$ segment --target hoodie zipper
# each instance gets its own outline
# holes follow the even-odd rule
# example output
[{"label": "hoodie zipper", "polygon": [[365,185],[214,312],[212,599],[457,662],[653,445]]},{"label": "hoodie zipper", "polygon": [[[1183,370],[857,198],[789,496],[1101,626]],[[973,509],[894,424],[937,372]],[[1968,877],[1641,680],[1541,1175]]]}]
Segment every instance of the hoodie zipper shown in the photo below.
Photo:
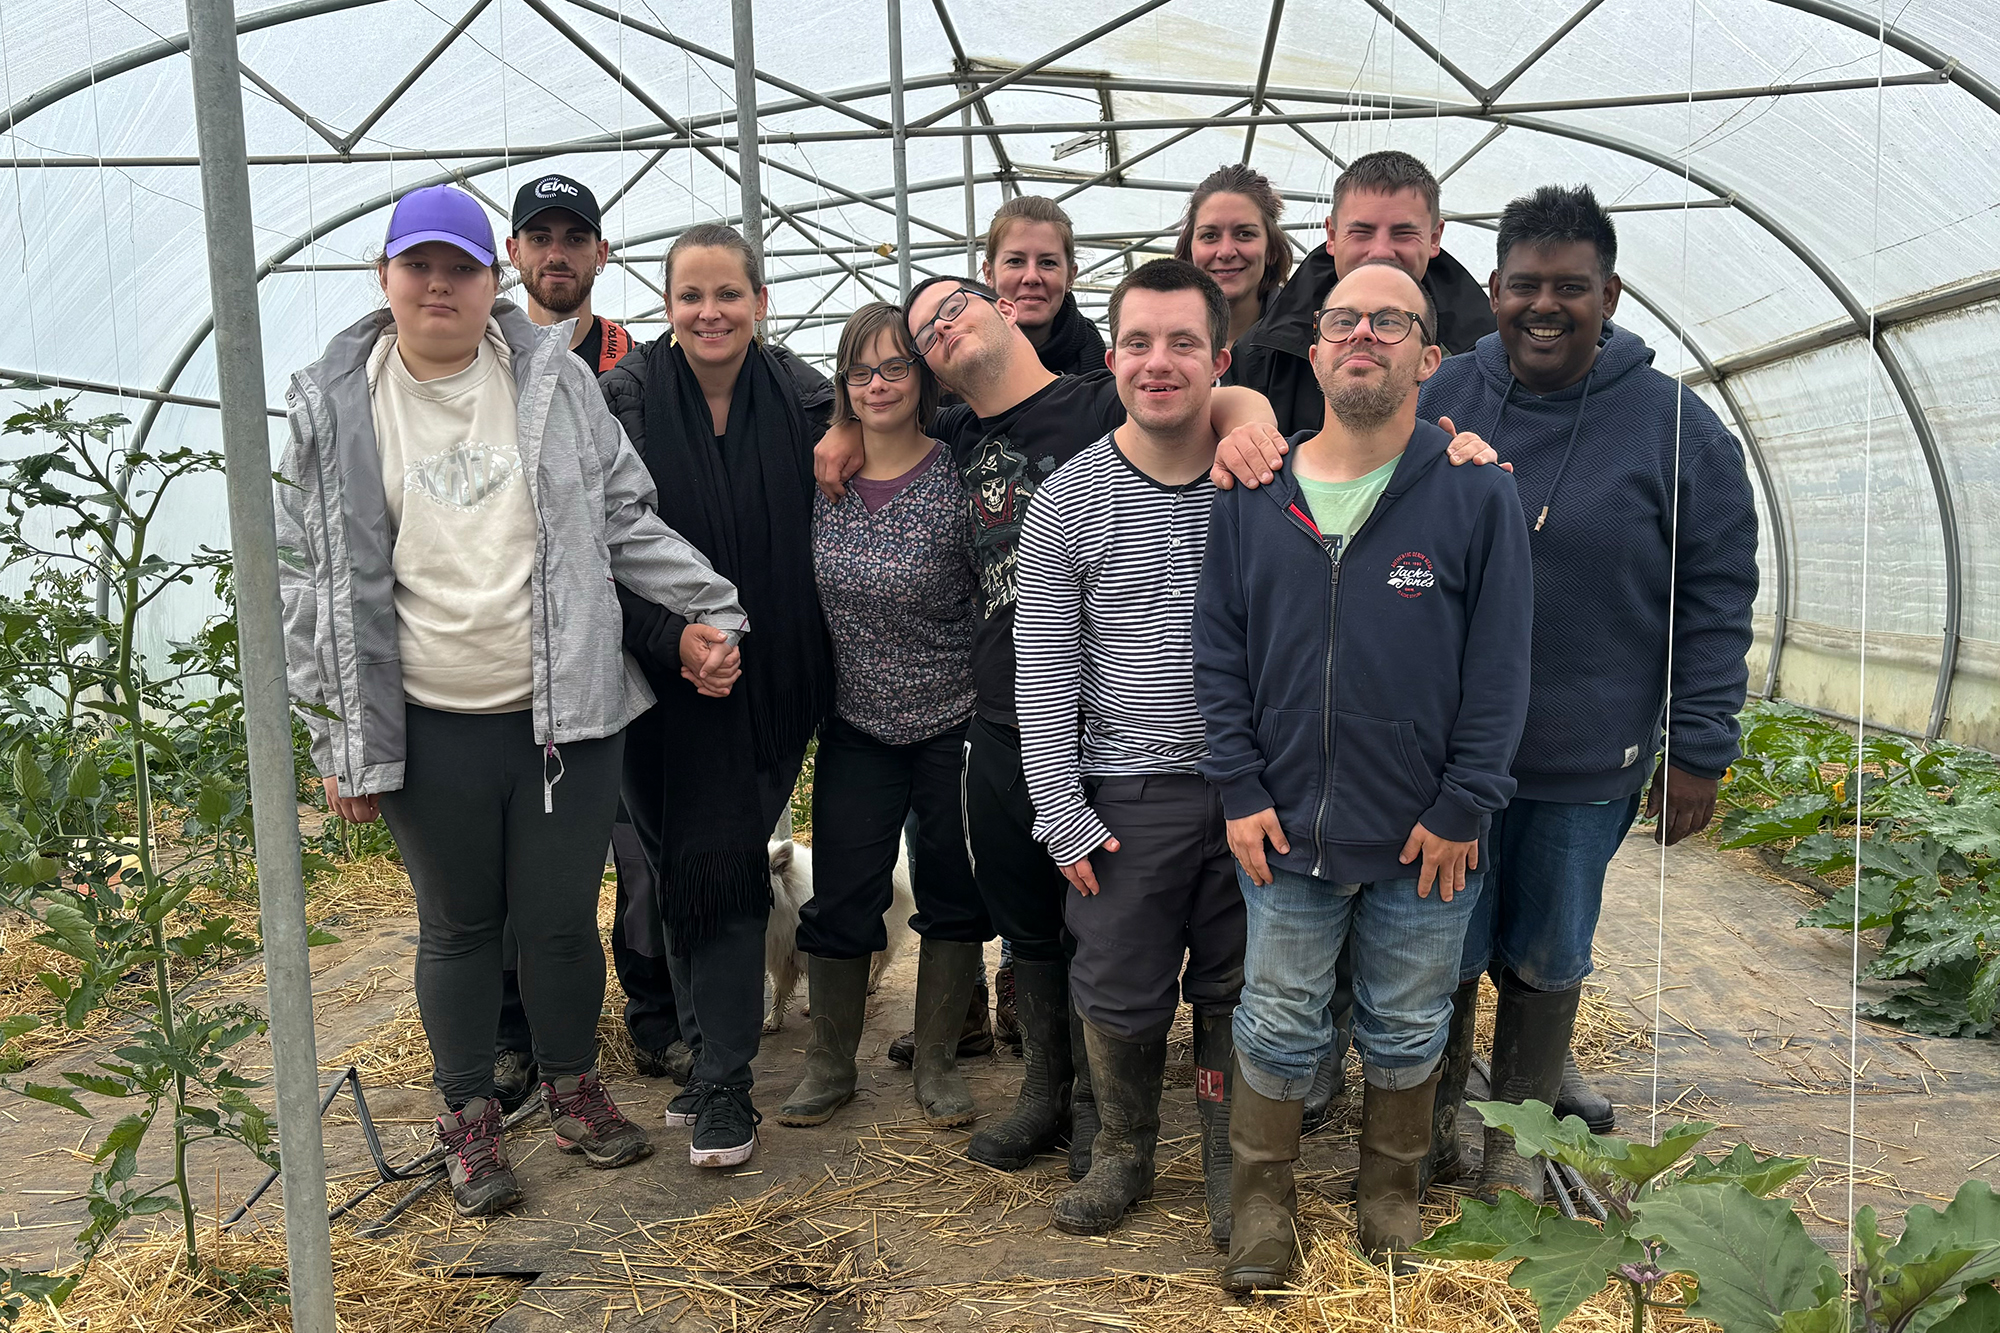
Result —
[{"label": "hoodie zipper", "polygon": [[[537,581],[543,616],[543,651],[549,727],[549,738],[545,744],[542,768],[545,816],[553,812],[553,787],[564,776],[564,766],[554,739],[558,721],[554,716],[556,705],[554,690],[555,679],[552,654],[553,622],[548,600],[547,550],[548,536],[540,504],[539,487],[539,460],[541,451],[537,447],[533,460],[523,459],[525,478],[536,517],[537,535]],[[552,759],[556,766],[555,775],[550,777],[549,766]],[[535,368],[531,359],[529,380],[532,384]],[[546,356],[546,352],[538,349],[537,355]]]},{"label": "hoodie zipper", "polygon": [[[1340,560],[1332,544],[1296,501],[1287,507],[1295,522],[1311,535],[1329,560],[1328,629],[1323,660],[1322,746],[1321,757],[1322,772],[1330,775],[1332,742],[1331,727],[1334,678],[1335,674],[1334,651],[1340,576]],[[1323,866],[1323,826],[1328,805],[1330,782],[1323,783],[1321,796],[1314,813],[1313,832],[1314,861],[1309,874],[1318,878]]]}]

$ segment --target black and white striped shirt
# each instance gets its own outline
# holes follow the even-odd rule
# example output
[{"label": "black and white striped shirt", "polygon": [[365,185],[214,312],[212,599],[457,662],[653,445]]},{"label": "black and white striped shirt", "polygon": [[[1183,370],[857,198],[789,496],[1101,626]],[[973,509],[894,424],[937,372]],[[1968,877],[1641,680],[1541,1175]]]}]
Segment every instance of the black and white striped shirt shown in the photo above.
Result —
[{"label": "black and white striped shirt", "polygon": [[1192,772],[1206,753],[1204,726],[1193,691],[1191,634],[1195,591],[1203,561],[1214,489],[1207,475],[1179,488],[1162,485],[1130,464],[1107,434],[1043,481],[1027,516],[1018,549],[1016,624],[1017,698],[1026,778],[1035,811],[1033,833],[1059,864],[1069,865],[1099,849],[1110,833],[1086,802],[1083,777]]}]

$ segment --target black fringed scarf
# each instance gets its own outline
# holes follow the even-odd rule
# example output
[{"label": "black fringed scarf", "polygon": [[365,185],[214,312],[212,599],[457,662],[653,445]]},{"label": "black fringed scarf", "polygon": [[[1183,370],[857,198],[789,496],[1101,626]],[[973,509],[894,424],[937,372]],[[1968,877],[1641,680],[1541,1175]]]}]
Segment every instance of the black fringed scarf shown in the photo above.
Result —
[{"label": "black fringed scarf", "polygon": [[751,628],[742,645],[742,676],[726,699],[703,698],[685,679],[653,680],[663,753],[627,756],[627,764],[659,765],[640,786],[647,801],[658,791],[660,848],[648,848],[659,872],[662,916],[672,938],[683,947],[700,942],[720,923],[769,903],[768,826],[759,808],[757,773],[796,761],[832,703],[833,683],[831,652],[813,575],[811,440],[789,379],[763,347],[752,344],[734,386],[726,433],[718,441],[705,397],[683,350],[662,338],[645,359],[643,458],[657,486],[659,515],[736,585]]}]

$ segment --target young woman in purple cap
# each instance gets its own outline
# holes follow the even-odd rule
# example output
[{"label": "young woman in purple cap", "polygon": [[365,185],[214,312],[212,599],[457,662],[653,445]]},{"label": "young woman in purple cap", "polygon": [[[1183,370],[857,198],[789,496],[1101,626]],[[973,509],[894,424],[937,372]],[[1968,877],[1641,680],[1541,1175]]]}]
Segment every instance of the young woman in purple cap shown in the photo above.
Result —
[{"label": "young woman in purple cap", "polygon": [[619,585],[686,618],[691,680],[705,693],[725,696],[736,675],[734,640],[748,627],[734,587],[654,513],[654,484],[607,410],[590,370],[511,303],[499,303],[492,227],[478,203],[454,188],[438,186],[408,192],[394,208],[377,274],[388,304],[335,337],[320,360],[293,376],[279,510],[280,543],[297,553],[282,573],[290,687],[304,708],[331,809],[348,821],[388,820],[415,890],[420,926],[415,979],[445,1112],[435,1124],[461,1214],[490,1215],[522,1197],[501,1142],[502,1113],[493,1093],[493,1051],[500,1004],[502,928],[511,915],[520,945],[520,980],[557,1145],[605,1168],[623,1166],[652,1151],[645,1132],[620,1114],[597,1073],[596,1026],[605,984],[595,905],[619,790],[624,728],[653,702],[644,680],[620,651]]}]

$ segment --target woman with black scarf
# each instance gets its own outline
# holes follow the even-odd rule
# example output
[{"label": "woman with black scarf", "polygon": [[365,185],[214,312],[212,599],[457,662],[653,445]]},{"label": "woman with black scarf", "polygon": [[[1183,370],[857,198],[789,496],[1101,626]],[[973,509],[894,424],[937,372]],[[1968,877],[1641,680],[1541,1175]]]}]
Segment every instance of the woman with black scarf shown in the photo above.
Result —
[{"label": "woman with black scarf", "polygon": [[1017,325],[1036,349],[1044,367],[1055,374],[1082,374],[1105,369],[1106,347],[1096,326],[1083,316],[1070,290],[1077,275],[1073,228],[1068,215],[1054,200],[1040,196],[1021,196],[1004,203],[989,222],[985,247],[984,282],[1014,304]]},{"label": "woman with black scarf", "polygon": [[741,648],[740,679],[723,699],[704,691],[680,654],[676,620],[660,606],[625,596],[625,645],[642,664],[660,702],[628,731],[623,795],[641,840],[659,875],[659,912],[684,1030],[697,1055],[692,1077],[668,1107],[668,1122],[693,1125],[689,1159],[695,1166],[737,1166],[754,1152],[759,1115],[751,1102],[751,1060],[757,1051],[762,1014],[763,944],[770,903],[768,842],[796,781],[808,743],[833,700],[831,653],[813,576],[811,450],[818,433],[801,404],[802,366],[759,344],[752,335],[768,300],[753,256],[739,232],[705,224],[682,233],[667,254],[664,288],[674,336],[633,352],[605,377],[604,390],[656,482],[661,516],[737,584],[750,625]]}]

